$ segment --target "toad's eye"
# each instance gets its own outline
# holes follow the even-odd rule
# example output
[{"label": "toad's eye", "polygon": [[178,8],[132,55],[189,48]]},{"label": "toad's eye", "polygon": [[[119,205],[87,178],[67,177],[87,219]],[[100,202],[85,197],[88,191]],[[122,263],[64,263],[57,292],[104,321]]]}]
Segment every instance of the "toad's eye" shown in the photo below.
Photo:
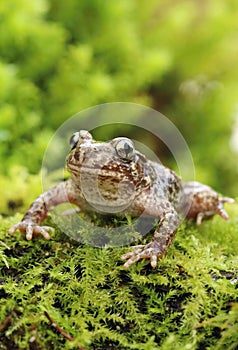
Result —
[{"label": "toad's eye", "polygon": [[133,143],[128,139],[120,139],[115,146],[116,150],[118,156],[124,160],[132,160],[134,156],[135,151]]},{"label": "toad's eye", "polygon": [[79,132],[75,132],[70,138],[69,142],[71,147],[71,150],[73,150],[76,146],[79,140]]},{"label": "toad's eye", "polygon": [[91,134],[86,130],[81,130],[79,131],[74,133],[71,137],[69,141],[71,148],[72,151],[76,147],[78,143],[80,144],[86,142],[92,142],[93,139]]}]

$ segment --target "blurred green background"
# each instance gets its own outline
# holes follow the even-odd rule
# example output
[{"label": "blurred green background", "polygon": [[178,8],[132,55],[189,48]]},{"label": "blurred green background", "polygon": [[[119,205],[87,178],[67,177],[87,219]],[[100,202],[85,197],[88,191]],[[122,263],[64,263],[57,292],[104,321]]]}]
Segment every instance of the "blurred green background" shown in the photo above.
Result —
[{"label": "blurred green background", "polygon": [[[65,120],[81,110],[97,104],[114,101],[127,101],[150,106],[167,116],[180,130],[188,144],[193,155],[196,171],[196,179],[207,183],[226,195],[237,196],[238,150],[238,130],[235,137],[237,111],[238,49],[238,4],[236,0],[181,1],[161,0],[122,0],[118,1],[80,0],[59,1],[55,0],[1,0],[0,5],[0,192],[1,197],[0,212],[7,214],[26,206],[41,190],[39,173],[44,152],[53,133]],[[110,129],[106,130],[105,139],[110,138]]]}]

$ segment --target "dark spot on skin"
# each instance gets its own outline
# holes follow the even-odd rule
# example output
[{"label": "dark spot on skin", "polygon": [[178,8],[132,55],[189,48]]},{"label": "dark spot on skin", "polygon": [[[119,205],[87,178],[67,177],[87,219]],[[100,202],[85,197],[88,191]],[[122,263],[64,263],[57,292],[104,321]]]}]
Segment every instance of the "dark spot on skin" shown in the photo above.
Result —
[{"label": "dark spot on skin", "polygon": [[173,184],[174,183],[174,179],[171,177],[170,176],[167,180],[168,184]]},{"label": "dark spot on skin", "polygon": [[174,187],[170,186],[168,188],[169,193],[172,194],[174,193]]},{"label": "dark spot on skin", "polygon": [[74,158],[78,163],[79,159],[79,152],[75,152],[74,154]]}]

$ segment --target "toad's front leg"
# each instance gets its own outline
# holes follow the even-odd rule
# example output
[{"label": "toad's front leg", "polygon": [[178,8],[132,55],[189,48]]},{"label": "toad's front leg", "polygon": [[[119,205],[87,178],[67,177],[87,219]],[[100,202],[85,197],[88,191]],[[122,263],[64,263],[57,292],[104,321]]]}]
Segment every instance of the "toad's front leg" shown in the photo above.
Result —
[{"label": "toad's front leg", "polygon": [[40,195],[32,204],[24,216],[21,222],[19,222],[10,228],[9,233],[13,233],[18,229],[21,231],[26,233],[26,239],[31,240],[34,234],[35,235],[41,234],[45,239],[49,240],[50,238],[49,231],[53,232],[55,230],[51,227],[47,226],[40,226],[40,224],[46,217],[51,207],[66,202],[73,202],[73,199],[68,196],[68,193],[74,193],[71,190],[71,183],[69,179],[68,181],[62,182]]},{"label": "toad's front leg", "polygon": [[134,263],[141,259],[145,258],[149,258],[151,263],[151,267],[156,267],[157,263],[157,259],[162,257],[165,254],[173,239],[179,224],[179,218],[178,214],[175,209],[171,206],[168,201],[166,210],[167,211],[157,216],[161,218],[158,226],[154,233],[153,238],[151,242],[145,245],[135,246],[133,251],[125,254],[120,259],[128,261],[124,265],[125,269],[129,267]]}]

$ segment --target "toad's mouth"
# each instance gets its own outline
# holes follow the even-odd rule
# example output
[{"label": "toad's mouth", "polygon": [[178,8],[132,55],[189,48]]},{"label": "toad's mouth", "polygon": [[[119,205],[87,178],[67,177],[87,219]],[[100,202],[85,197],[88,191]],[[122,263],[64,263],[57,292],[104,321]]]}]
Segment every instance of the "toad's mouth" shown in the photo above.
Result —
[{"label": "toad's mouth", "polygon": [[105,165],[101,166],[96,164],[92,166],[87,165],[83,164],[74,164],[70,163],[72,164],[67,164],[67,167],[70,172],[75,175],[79,177],[82,176],[90,176],[88,177],[102,176],[106,178],[110,178],[117,179],[119,183],[123,178],[127,178],[132,176],[130,169],[131,170],[129,165],[128,164],[124,165],[125,164],[118,166],[109,166]]}]

